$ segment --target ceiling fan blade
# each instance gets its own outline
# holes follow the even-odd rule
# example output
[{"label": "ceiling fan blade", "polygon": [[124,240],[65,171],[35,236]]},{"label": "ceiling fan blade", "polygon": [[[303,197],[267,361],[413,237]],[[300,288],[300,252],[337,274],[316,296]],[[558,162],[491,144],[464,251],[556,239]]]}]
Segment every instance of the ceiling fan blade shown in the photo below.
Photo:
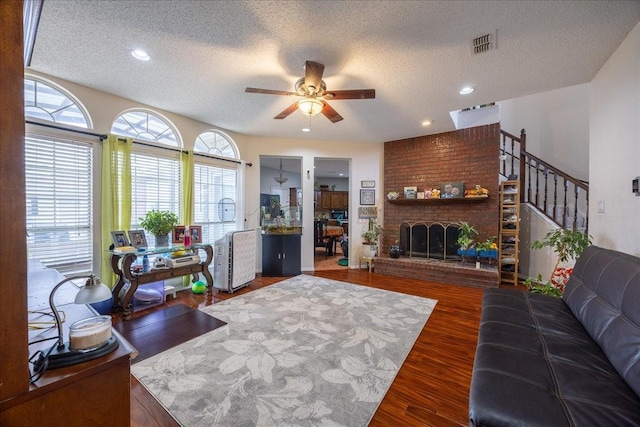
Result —
[{"label": "ceiling fan blade", "polygon": [[323,97],[334,100],[355,99],[375,99],[375,89],[359,89],[357,90],[344,90],[328,91],[323,94]]},{"label": "ceiling fan blade", "polygon": [[314,88],[312,91],[314,94],[318,88],[320,88],[322,81],[322,77],[324,70],[324,65],[322,64],[311,61],[306,61],[305,66],[305,84],[308,89]]},{"label": "ceiling fan blade", "polygon": [[294,92],[284,91],[275,90],[263,89],[247,87],[244,92],[250,93],[267,94],[278,95],[293,96],[297,96],[298,94]]},{"label": "ceiling fan blade", "polygon": [[343,117],[332,108],[327,102],[323,101],[322,102],[324,106],[324,107],[321,112],[324,115],[333,123],[343,120]]},{"label": "ceiling fan blade", "polygon": [[283,119],[298,109],[298,102],[296,102],[288,107],[276,116],[275,115],[274,119]]}]

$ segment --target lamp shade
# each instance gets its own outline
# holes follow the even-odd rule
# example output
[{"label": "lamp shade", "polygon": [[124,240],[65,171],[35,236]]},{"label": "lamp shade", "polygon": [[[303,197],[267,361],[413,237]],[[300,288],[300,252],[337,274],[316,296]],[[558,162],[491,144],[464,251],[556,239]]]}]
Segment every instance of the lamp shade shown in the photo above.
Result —
[{"label": "lamp shade", "polygon": [[322,110],[324,106],[323,103],[315,98],[308,97],[298,102],[298,108],[306,115],[310,116],[319,114]]},{"label": "lamp shade", "polygon": [[75,304],[87,304],[94,303],[106,300],[112,297],[111,290],[106,285],[102,284],[99,278],[92,276],[80,290],[75,297]]}]

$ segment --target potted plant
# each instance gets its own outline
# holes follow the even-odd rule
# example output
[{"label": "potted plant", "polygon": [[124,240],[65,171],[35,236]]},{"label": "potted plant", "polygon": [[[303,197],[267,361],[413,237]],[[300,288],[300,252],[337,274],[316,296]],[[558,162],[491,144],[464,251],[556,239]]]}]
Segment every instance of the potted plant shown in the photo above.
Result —
[{"label": "potted plant", "polygon": [[364,240],[363,245],[365,245],[364,250],[365,256],[374,257],[377,251],[378,240],[383,230],[378,224],[376,218],[369,219],[369,227],[367,230],[363,231],[361,235]]},{"label": "potted plant", "polygon": [[178,217],[173,212],[166,210],[151,210],[146,213],[144,218],[139,218],[141,221],[141,225],[145,230],[154,235],[156,240],[155,245],[158,247],[168,246],[168,234],[172,231],[174,226],[178,224]]},{"label": "potted plant", "polygon": [[569,278],[574,269],[571,268],[559,267],[560,262],[565,263],[580,256],[587,247],[592,244],[592,238],[587,234],[577,230],[567,230],[560,228],[548,232],[543,239],[534,241],[531,245],[532,249],[541,249],[548,246],[553,248],[557,258],[548,281],[544,283],[540,274],[538,275],[537,279],[528,278],[525,282],[527,288],[532,292],[556,296],[560,297]]},{"label": "potted plant", "polygon": [[493,236],[488,239],[482,242],[478,242],[476,245],[477,255],[480,259],[484,258],[488,259],[489,264],[491,264],[491,260],[497,258],[497,250],[498,248],[495,242],[496,236]]},{"label": "potted plant", "polygon": [[474,238],[478,235],[478,231],[475,227],[468,223],[464,221],[459,223],[457,243],[459,247],[458,253],[462,256],[462,262],[465,262],[467,256],[474,256],[474,254],[470,252],[474,242]]}]

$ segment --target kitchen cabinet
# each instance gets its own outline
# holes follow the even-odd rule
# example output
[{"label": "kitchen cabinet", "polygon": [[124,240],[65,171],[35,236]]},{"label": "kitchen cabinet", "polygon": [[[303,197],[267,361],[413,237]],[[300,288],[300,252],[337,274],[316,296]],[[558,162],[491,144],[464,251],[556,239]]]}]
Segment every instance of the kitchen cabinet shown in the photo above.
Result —
[{"label": "kitchen cabinet", "polygon": [[293,276],[301,274],[301,234],[262,234],[262,276]]},{"label": "kitchen cabinet", "polygon": [[349,203],[349,191],[330,191],[330,197],[331,209],[338,210],[347,210]]},{"label": "kitchen cabinet", "polygon": [[320,200],[320,209],[331,209],[331,192],[329,191],[321,191]]}]

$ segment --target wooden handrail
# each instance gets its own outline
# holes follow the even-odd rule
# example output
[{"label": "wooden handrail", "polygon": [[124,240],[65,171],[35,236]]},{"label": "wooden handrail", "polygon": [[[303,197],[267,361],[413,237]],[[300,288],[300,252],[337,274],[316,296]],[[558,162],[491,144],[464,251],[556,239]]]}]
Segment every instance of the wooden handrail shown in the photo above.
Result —
[{"label": "wooden handrail", "polygon": [[[561,227],[567,229],[582,229],[588,233],[588,196],[589,184],[573,177],[545,161],[526,151],[526,133],[523,128],[519,137],[515,136],[508,132],[501,130],[502,138],[500,149],[501,159],[500,173],[505,177],[517,175],[521,186],[520,203],[528,203]],[[573,205],[570,210],[570,201]],[[569,193],[573,193],[571,199]]]}]

